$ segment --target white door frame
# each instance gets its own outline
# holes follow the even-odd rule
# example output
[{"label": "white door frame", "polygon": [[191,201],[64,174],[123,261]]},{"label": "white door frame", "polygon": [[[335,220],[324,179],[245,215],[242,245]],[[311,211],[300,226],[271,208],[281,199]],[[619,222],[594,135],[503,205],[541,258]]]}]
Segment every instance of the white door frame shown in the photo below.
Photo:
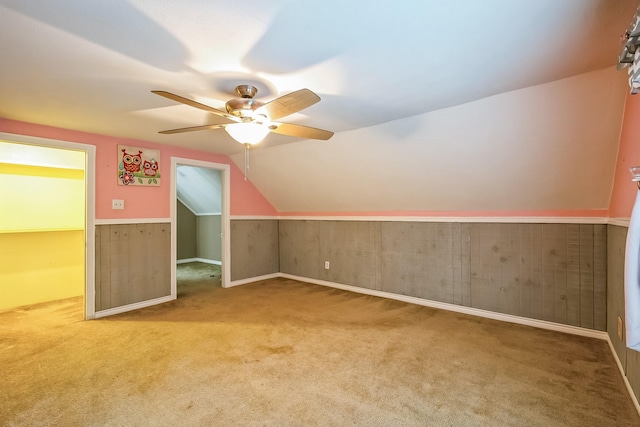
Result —
[{"label": "white door frame", "polygon": [[171,240],[171,299],[177,298],[177,281],[176,277],[177,259],[177,165],[184,165],[200,167],[218,170],[221,172],[222,180],[222,190],[221,229],[222,227],[221,240],[222,247],[221,254],[221,287],[229,287],[231,283],[230,258],[230,165],[184,158],[175,157],[171,157],[171,190],[170,198]]},{"label": "white door frame", "polygon": [[85,290],[84,294],[85,304],[84,316],[85,320],[92,319],[95,317],[95,183],[96,147],[93,145],[64,141],[53,139],[36,137],[0,132],[0,139],[10,142],[54,148],[65,149],[85,152],[85,231]]}]

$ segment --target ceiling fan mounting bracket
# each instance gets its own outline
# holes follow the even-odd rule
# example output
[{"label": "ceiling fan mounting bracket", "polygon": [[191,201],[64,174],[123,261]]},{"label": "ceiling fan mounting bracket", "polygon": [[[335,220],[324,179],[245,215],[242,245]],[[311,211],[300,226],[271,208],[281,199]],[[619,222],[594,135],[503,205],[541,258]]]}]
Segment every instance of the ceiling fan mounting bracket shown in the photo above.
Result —
[{"label": "ceiling fan mounting bracket", "polygon": [[258,90],[255,86],[251,85],[238,85],[236,88],[236,93],[243,98],[252,98],[257,94]]}]

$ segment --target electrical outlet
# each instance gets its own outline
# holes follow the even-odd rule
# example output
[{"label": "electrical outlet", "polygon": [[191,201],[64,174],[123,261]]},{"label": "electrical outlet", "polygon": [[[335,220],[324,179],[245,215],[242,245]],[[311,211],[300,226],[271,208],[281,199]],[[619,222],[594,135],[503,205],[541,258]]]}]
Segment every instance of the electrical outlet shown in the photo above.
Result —
[{"label": "electrical outlet", "polygon": [[623,324],[622,320],[618,315],[617,322],[617,332],[619,339],[623,340]]},{"label": "electrical outlet", "polygon": [[329,268],[330,270],[330,261],[325,261],[324,266],[324,268],[328,270]]},{"label": "electrical outlet", "polygon": [[112,209],[115,210],[123,210],[124,208],[124,200],[118,199],[112,199]]}]

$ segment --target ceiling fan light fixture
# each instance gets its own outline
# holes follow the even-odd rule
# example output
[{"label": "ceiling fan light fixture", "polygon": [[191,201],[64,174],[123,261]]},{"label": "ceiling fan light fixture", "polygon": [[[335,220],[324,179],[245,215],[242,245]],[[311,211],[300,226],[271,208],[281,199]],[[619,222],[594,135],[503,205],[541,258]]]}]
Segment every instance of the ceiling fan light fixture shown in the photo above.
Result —
[{"label": "ceiling fan light fixture", "polygon": [[241,98],[235,98],[226,102],[224,111],[166,91],[154,90],[153,93],[177,102],[209,112],[227,119],[227,123],[206,125],[160,131],[163,134],[172,134],[209,129],[219,129],[224,128],[233,139],[248,146],[259,143],[269,131],[284,135],[307,139],[327,140],[333,136],[333,132],[306,126],[291,123],[271,122],[300,111],[311,106],[320,101],[320,97],[309,89],[302,89],[281,96],[265,103],[253,99],[258,89],[251,85],[238,85],[235,90]]},{"label": "ceiling fan light fixture", "polygon": [[232,138],[241,143],[254,145],[262,141],[270,131],[266,125],[252,122],[244,122],[242,123],[237,123],[226,125],[225,130]]}]

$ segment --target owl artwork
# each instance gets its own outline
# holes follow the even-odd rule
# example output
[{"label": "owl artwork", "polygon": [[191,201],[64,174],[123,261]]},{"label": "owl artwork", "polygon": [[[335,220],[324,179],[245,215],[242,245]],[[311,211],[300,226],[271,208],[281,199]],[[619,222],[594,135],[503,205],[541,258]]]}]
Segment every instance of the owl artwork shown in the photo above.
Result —
[{"label": "owl artwork", "polygon": [[138,151],[138,154],[126,153],[126,149],[122,149],[123,155],[122,159],[124,166],[125,171],[133,173],[134,172],[139,172],[142,160],[141,153],[142,155],[142,151]]},{"label": "owl artwork", "polygon": [[147,148],[123,145],[118,145],[116,153],[118,165],[117,167],[118,181],[118,185],[129,186],[160,186],[161,178],[160,161],[161,163],[160,150],[156,149]]},{"label": "owl artwork", "polygon": [[144,175],[151,177],[155,176],[157,172],[158,168],[158,162],[154,159],[149,160],[144,160],[143,163],[143,171]]}]

